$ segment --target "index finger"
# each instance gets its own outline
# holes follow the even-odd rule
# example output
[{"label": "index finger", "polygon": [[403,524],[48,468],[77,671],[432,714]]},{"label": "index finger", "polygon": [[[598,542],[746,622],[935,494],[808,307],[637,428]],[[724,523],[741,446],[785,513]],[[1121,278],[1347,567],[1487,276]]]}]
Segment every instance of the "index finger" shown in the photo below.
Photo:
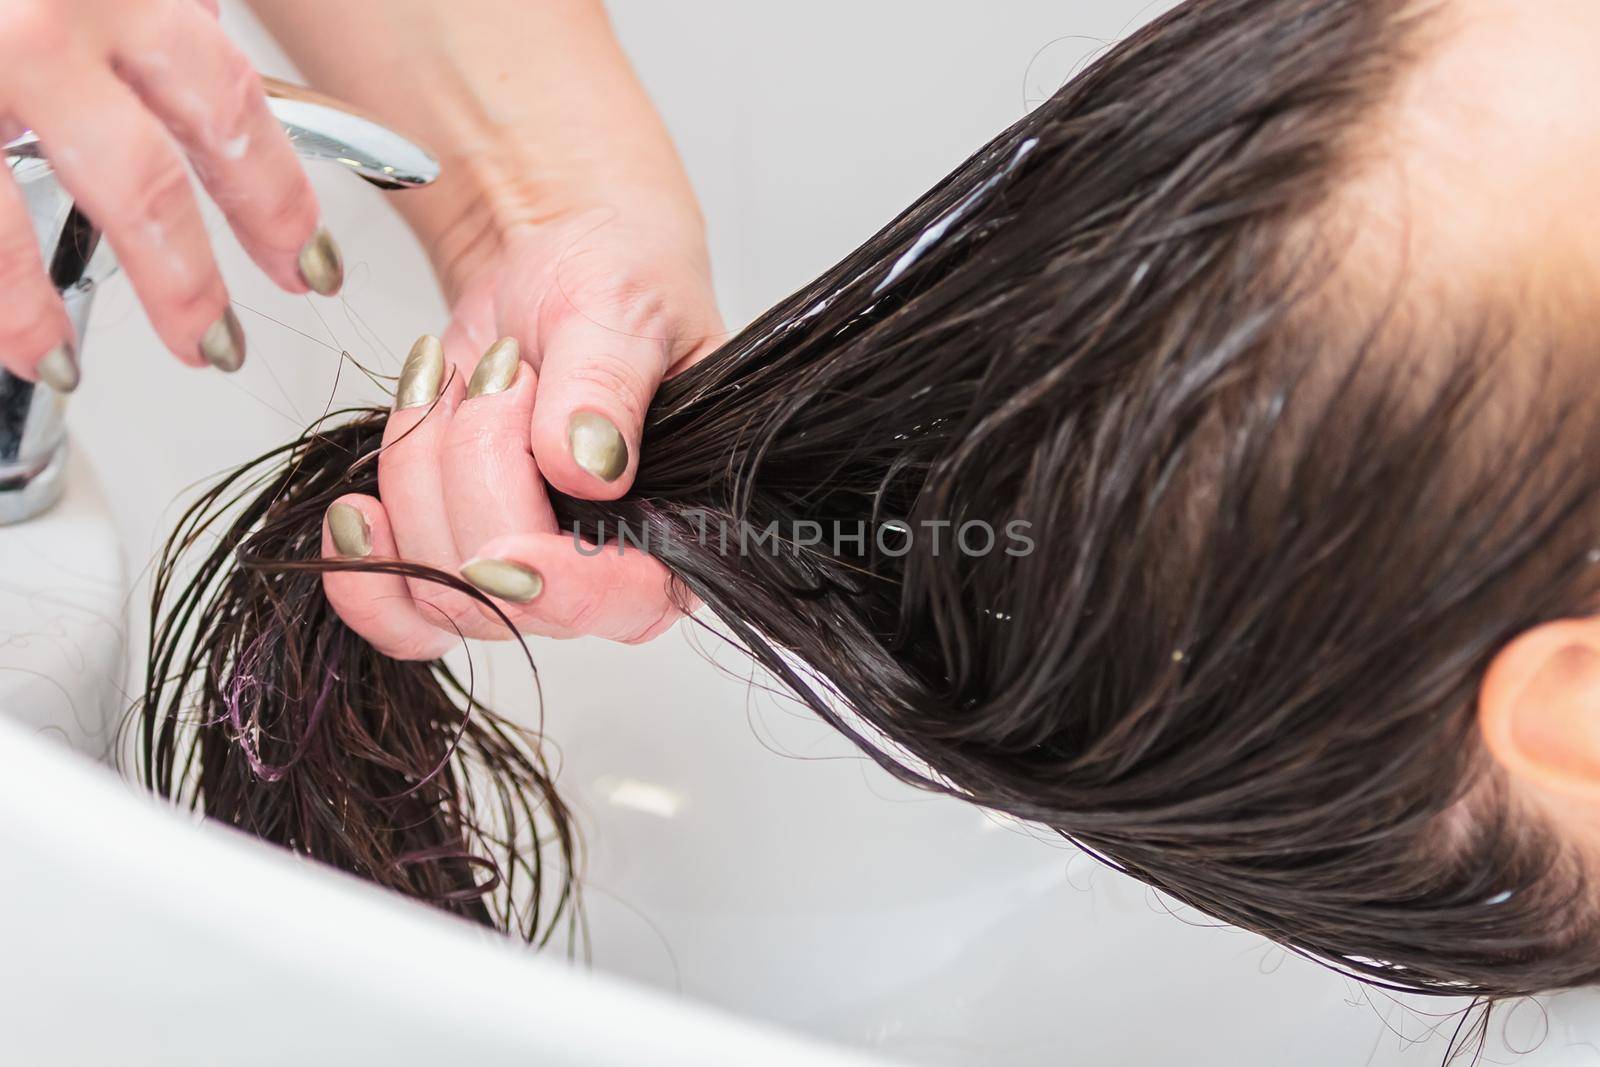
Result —
[{"label": "index finger", "polygon": [[339,292],[344,277],[338,246],[320,225],[316,197],[290,142],[267,105],[259,75],[213,17],[191,4],[178,4],[155,33],[143,39],[119,41],[116,63],[121,75],[182,145],[198,176],[255,262],[282,288],[299,294],[309,289],[325,296]]}]

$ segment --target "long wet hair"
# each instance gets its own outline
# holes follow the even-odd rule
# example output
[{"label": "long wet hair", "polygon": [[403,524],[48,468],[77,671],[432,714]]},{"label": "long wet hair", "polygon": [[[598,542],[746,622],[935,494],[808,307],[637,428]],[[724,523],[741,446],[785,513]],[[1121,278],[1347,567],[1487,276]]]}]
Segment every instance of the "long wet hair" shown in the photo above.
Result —
[{"label": "long wet hair", "polygon": [[[577,836],[536,736],[493,713],[446,664],[397,661],[378,655],[335,616],[321,592],[320,519],[307,524],[350,484],[376,484],[376,446],[359,431],[374,424],[369,410],[329,414],[298,439],[218,479],[183,515],[154,572],[145,691],[133,721],[141,777],[157,793],[182,800],[211,818],[462,916],[540,944],[564,928],[576,948],[581,918],[576,896]],[[397,560],[371,564],[451,584],[485,603],[489,602],[462,580]]]},{"label": "long wet hair", "polygon": [[[1377,309],[1337,305],[1319,285],[1340,249],[1304,235],[1356,164],[1351,144],[1403,72],[1418,18],[1388,0],[1190,0],[1116,47],[1047,102],[990,142],[855,252],[660,390],[649,412],[635,488],[617,502],[553,498],[560,521],[591,540],[654,553],[765,667],[895,777],[1053,828],[1089,853],[1185,903],[1373,983],[1426,992],[1500,997],[1592,982],[1595,919],[1579,857],[1536,816],[1515,806],[1476,735],[1473,695],[1490,658],[1516,632],[1593,606],[1594,435],[1576,398],[1500,411],[1506,334],[1485,327],[1400,331]],[[327,419],[283,451],[184,592],[157,587],[158,635],[143,718],[147,780],[170,793],[186,767],[205,812],[415,895],[482,915],[481,874],[503,866],[505,834],[484,829],[457,767],[481,770],[503,801],[491,824],[562,810],[531,751],[463,695],[439,666],[391,663],[345,630],[314,588],[321,569],[412,564],[318,559],[323,509],[341,493],[373,493],[384,412]]]}]

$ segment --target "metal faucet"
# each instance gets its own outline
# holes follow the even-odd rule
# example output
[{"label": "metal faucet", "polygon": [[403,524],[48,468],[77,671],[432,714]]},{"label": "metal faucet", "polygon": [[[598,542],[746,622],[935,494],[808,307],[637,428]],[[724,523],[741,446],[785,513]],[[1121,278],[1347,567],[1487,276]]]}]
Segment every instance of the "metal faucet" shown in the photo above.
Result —
[{"label": "metal faucet", "polygon": [[[419,145],[341,103],[294,84],[264,78],[269,107],[302,157],[339,164],[378,187],[392,190],[427,186],[439,176],[439,162]],[[79,358],[96,287],[116,271],[110,248],[101,249],[99,229],[80,211],[58,181],[36,137],[29,131],[0,149],[23,194],[52,281],[63,300],[79,341]],[[0,525],[22,521],[48,509],[61,494],[67,449],[62,396],[45,384],[30,382],[0,368]]]}]

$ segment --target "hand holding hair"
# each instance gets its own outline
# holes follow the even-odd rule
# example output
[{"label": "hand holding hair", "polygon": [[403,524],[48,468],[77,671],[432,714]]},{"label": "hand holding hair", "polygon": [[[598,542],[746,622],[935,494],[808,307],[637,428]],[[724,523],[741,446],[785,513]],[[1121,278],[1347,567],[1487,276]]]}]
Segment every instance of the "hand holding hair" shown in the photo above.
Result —
[{"label": "hand holding hair", "polygon": [[519,358],[520,346],[510,336],[497,341],[482,355],[465,382],[437,339],[425,336],[415,344],[402,372],[378,461],[379,497],[346,495],[329,507],[324,554],[329,558],[357,559],[374,556],[408,560],[460,575],[498,601],[498,611],[423,578],[339,570],[323,575],[329,601],[351,627],[385,653],[399,659],[435,659],[465,636],[483,639],[510,638],[505,616],[523,633],[562,638],[590,634],[632,643],[656,637],[681,615],[669,592],[670,574],[658,561],[643,553],[586,553],[571,532],[560,532],[541,474],[528,446],[529,417],[538,388],[538,373]]},{"label": "hand holding hair", "polygon": [[[423,242],[453,309],[441,339],[446,370],[425,416],[399,402],[380,469],[384,501],[353,502],[394,535],[401,557],[455,572],[478,556],[487,558],[477,575],[515,575],[512,563],[539,572],[544,590],[531,600],[500,599],[526,632],[545,635],[597,634],[634,641],[664,630],[677,614],[664,603],[665,571],[655,564],[614,566],[575,554],[570,536],[560,539],[541,484],[580,499],[617,500],[635,484],[646,411],[662,378],[694,363],[727,339],[712,292],[703,220],[676,150],[616,41],[599,0],[530,5],[520,0],[473,0],[469,11],[426,0],[251,0],[313,84],[414,135],[442,159],[441,180],[393,201]],[[407,608],[394,623],[414,649],[428,650],[460,626],[481,637],[494,630],[461,596],[410,582],[420,615]],[[504,396],[473,398],[468,387],[480,358],[503,338],[515,342],[525,371]],[[358,581],[333,594],[342,612],[366,625],[379,610]]]},{"label": "hand holding hair", "polygon": [[[668,595],[669,572],[645,553],[584,553],[571,532],[560,530],[544,484],[579,497],[612,500],[633,484],[646,409],[661,376],[694,363],[722,338],[700,250],[681,253],[602,208],[518,235],[467,284],[444,339],[420,338],[402,366],[378,464],[379,498],[345,498],[338,503],[361,513],[376,545],[390,546],[392,556],[465,576],[497,600],[522,633],[554,637],[596,635],[627,642],[646,641],[667,629],[681,614]],[[510,637],[502,622],[459,593],[416,578],[338,573],[326,576],[329,599],[349,624],[392,656],[431,659],[464,636],[486,639]],[[330,539],[335,554],[352,555]]]}]

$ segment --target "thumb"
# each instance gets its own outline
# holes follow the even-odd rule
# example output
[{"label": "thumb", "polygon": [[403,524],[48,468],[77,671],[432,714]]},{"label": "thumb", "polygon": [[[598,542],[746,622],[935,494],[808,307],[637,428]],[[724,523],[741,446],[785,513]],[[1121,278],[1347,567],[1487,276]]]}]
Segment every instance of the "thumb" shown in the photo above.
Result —
[{"label": "thumb", "polygon": [[682,338],[652,331],[650,337],[626,333],[598,323],[571,307],[541,329],[540,382],[531,423],[531,447],[542,474],[558,490],[580,498],[602,500],[623,497],[634,482],[645,413],[663,376],[716,346],[701,333]]}]

